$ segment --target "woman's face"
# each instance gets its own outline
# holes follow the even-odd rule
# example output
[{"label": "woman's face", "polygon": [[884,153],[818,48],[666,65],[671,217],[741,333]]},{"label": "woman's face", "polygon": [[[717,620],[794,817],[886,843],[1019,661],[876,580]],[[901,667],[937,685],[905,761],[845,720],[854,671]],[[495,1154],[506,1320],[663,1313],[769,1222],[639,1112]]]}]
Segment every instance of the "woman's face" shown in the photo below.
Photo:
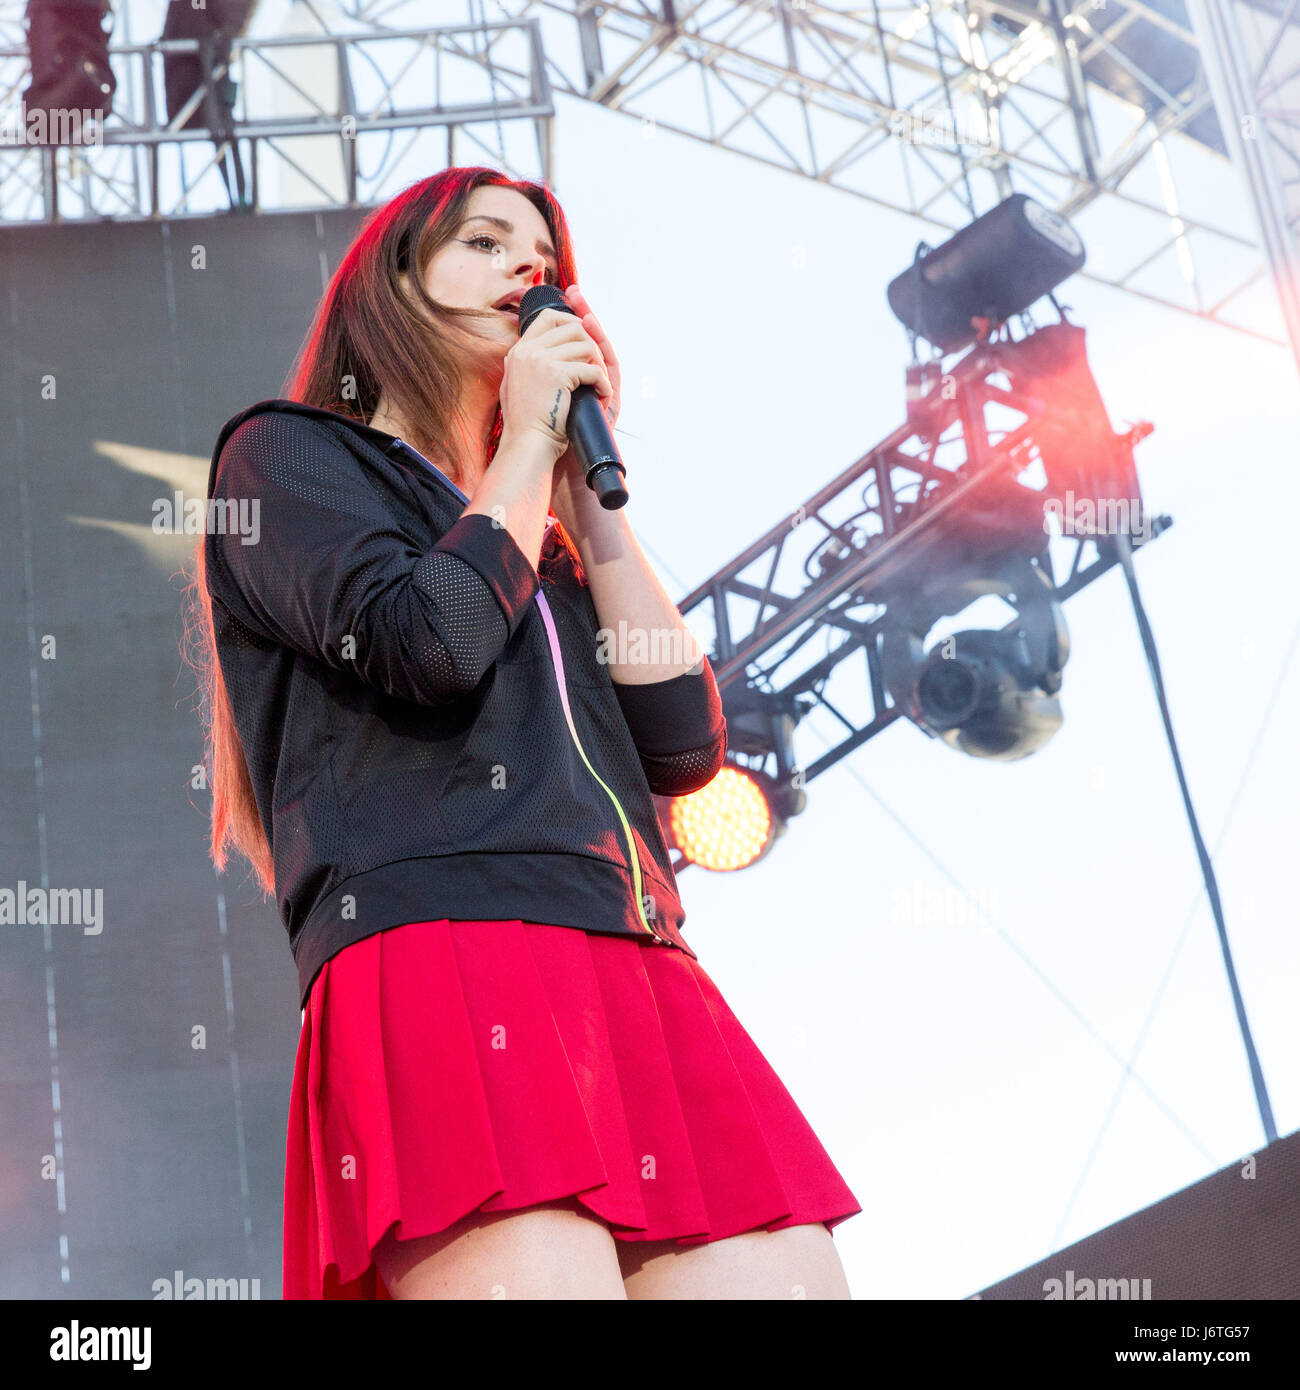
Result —
[{"label": "woman's face", "polygon": [[434,255],[425,271],[424,284],[428,293],[441,304],[486,311],[482,320],[461,320],[451,331],[461,330],[460,342],[467,356],[485,368],[494,362],[499,372],[504,355],[519,338],[517,315],[494,307],[512,292],[516,294],[542,282],[558,282],[557,261],[547,223],[535,206],[518,191],[497,186],[480,186],[471,193],[466,215],[451,240]]}]

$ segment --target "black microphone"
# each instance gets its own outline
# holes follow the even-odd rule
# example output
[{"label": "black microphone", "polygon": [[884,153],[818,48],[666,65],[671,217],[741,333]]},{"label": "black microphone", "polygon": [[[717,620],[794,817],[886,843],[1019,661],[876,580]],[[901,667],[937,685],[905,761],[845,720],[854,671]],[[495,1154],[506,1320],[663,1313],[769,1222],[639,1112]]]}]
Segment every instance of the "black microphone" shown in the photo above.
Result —
[{"label": "black microphone", "polygon": [[[585,482],[595,493],[603,508],[612,510],[625,506],[629,495],[623,480],[626,471],[617,450],[597,392],[591,385],[581,384],[572,392],[566,425],[569,442],[585,472]],[[559,287],[543,283],[528,289],[522,297],[519,307],[519,329],[521,336],[543,310],[550,308],[573,314],[574,310]]]}]

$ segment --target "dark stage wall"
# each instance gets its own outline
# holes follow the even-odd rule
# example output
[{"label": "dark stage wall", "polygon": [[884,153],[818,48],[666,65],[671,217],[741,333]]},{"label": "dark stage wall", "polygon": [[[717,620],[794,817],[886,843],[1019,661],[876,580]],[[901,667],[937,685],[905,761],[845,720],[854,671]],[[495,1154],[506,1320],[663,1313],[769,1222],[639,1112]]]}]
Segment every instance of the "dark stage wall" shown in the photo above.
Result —
[{"label": "dark stage wall", "polygon": [[1262,1149],[982,1291],[981,1300],[1094,1301],[1117,1298],[1158,1301],[1300,1300],[1300,1132],[1281,1138]]},{"label": "dark stage wall", "polygon": [[160,1278],[260,1279],[260,1297],[279,1297],[285,1126],[299,1022],[293,966],[274,903],[263,898],[239,859],[219,879],[207,856],[209,792],[189,785],[204,752],[193,673],[180,660],[182,574],[197,537],[152,530],[158,499],[204,497],[209,459],[221,423],[254,400],[277,396],[325,284],[364,214],[356,211],[16,229],[0,231],[0,301],[6,321],[0,356],[0,582],[4,592],[0,743],[0,895],[33,888],[103,894],[97,933],[76,924],[4,923],[0,935],[0,1297],[153,1299]]}]

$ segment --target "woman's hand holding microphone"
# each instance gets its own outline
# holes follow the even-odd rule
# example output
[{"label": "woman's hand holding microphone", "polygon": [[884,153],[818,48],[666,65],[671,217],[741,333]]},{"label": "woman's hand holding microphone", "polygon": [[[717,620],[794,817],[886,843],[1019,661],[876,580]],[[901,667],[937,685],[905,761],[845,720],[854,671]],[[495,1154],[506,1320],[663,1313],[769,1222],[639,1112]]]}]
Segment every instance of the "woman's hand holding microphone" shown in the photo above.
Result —
[{"label": "woman's hand holding microphone", "polygon": [[594,513],[609,518],[585,484],[585,475],[569,445],[566,428],[573,391],[584,385],[595,389],[612,427],[618,416],[619,368],[613,351],[577,287],[570,287],[565,296],[583,318],[554,309],[542,310],[505,355],[499,392],[503,429],[497,451],[465,511],[487,513],[497,525],[507,528],[534,569],[538,567],[547,511],[549,505],[574,540],[605,525]]},{"label": "woman's hand holding microphone", "polygon": [[[501,394],[504,421],[507,417],[507,398],[514,409],[517,386],[524,388],[518,393],[530,403],[530,410],[519,409],[520,425],[530,424],[555,447],[551,508],[576,542],[616,525],[615,516],[600,506],[599,500],[586,483],[585,472],[569,442],[566,429],[573,391],[582,384],[594,388],[612,430],[619,416],[621,371],[614,349],[577,285],[570,285],[564,295],[575,312],[548,309],[541,312],[506,357],[506,371]],[[539,422],[534,413],[540,406],[544,413]]]},{"label": "woman's hand holding microphone", "polygon": [[[573,391],[585,384],[596,390],[612,427],[617,417],[617,360],[576,285],[569,288],[565,296],[582,317],[555,309],[543,309],[506,355],[500,394],[503,421],[502,438],[532,430],[548,441],[554,451],[553,464],[558,463],[568,450],[566,426]],[[594,335],[583,325],[588,321],[595,330]]]},{"label": "woman's hand holding microphone", "polygon": [[572,393],[582,384],[594,388],[607,409],[616,410],[615,392],[598,347],[578,318],[555,309],[543,310],[505,355],[500,389],[502,431],[497,450],[464,512],[488,514],[496,525],[507,528],[534,569],[538,567],[548,505],[569,530],[573,516],[557,465],[570,457],[565,429]]}]

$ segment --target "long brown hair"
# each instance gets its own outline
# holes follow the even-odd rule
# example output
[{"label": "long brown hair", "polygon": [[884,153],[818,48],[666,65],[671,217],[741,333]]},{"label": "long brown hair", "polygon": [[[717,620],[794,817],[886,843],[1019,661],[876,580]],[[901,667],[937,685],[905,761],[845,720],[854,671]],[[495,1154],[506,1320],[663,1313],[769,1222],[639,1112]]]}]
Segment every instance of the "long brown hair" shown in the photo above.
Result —
[{"label": "long brown hair", "polygon": [[[432,256],[455,236],[474,189],[485,184],[511,188],[528,198],[546,221],[557,254],[558,284],[562,290],[577,279],[571,240],[563,210],[544,184],[513,180],[494,168],[477,166],[448,168],[414,184],[369,214],[329,283],[283,387],[283,397],[369,423],[381,400],[409,425],[409,442],[461,485],[462,471],[449,441],[455,430],[463,374],[454,354],[437,326],[478,312],[440,304],[425,291],[422,276]],[[212,794],[210,854],[217,871],[225,871],[228,845],[245,856],[267,896],[274,893],[273,862],[216,652],[211,600],[206,581],[204,538],[201,534],[193,552],[187,594],[182,656],[197,673],[205,733],[205,770]],[[572,559],[580,579],[585,579],[576,547],[557,520],[553,531]],[[499,404],[486,450],[489,463],[501,440],[502,418]]]}]

